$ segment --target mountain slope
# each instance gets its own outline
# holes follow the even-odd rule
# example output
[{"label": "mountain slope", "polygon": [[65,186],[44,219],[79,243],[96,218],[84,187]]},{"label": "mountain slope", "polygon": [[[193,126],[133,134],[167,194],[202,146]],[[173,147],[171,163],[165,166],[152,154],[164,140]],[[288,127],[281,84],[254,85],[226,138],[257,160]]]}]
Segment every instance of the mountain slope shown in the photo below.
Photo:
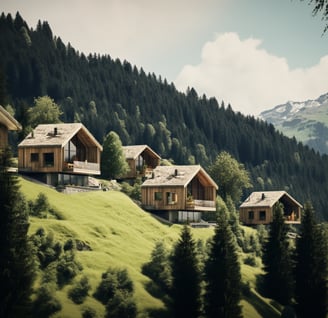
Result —
[{"label": "mountain slope", "polygon": [[[138,308],[138,317],[152,317],[151,312],[160,311],[164,305],[160,300],[152,296],[145,287],[149,279],[141,273],[141,265],[148,261],[156,241],[163,240],[167,247],[171,248],[179,236],[181,229],[180,225],[167,226],[162,224],[141,209],[122,193],[117,191],[100,191],[72,194],[68,195],[60,193],[48,187],[21,179],[21,190],[29,200],[34,200],[40,192],[46,194],[51,205],[59,211],[63,220],[49,219],[30,218],[30,234],[34,233],[38,228],[43,227],[46,231],[54,234],[55,239],[63,243],[68,239],[81,240],[91,247],[91,251],[83,251],[77,252],[78,260],[83,264],[83,274],[88,277],[92,287],[91,296],[100,281],[101,275],[109,266],[114,267],[127,268],[135,286],[135,298]],[[244,317],[279,317],[279,311],[271,306],[269,300],[265,299],[253,289],[242,302]],[[66,297],[69,285],[56,292],[56,297],[62,302],[63,310],[53,317],[80,317],[82,306],[89,306],[95,309],[99,316],[103,316],[104,307],[92,297],[88,297],[83,305],[77,305]],[[256,275],[263,273],[259,268],[242,265],[242,274],[244,282],[249,282],[251,288],[255,288]],[[213,235],[213,229],[192,229],[192,234],[196,240],[200,239],[205,241]],[[255,230],[243,228],[246,232]]]},{"label": "mountain slope", "polygon": [[[14,108],[16,118],[25,128],[29,126],[28,109],[33,106],[33,98],[48,95],[59,105],[63,113],[61,118],[63,122],[82,122],[101,144],[109,131],[116,131],[124,145],[139,144],[147,144],[165,159],[170,159],[176,164],[200,164],[205,168],[213,162],[221,151],[227,151],[247,168],[250,174],[254,188],[244,193],[243,200],[254,190],[286,190],[301,203],[311,200],[319,219],[328,220],[328,157],[323,157],[277,131],[273,125],[257,119],[233,112],[231,107],[218,102],[215,98],[208,98],[204,95],[200,96],[192,87],[185,93],[178,92],[173,85],[154,74],[148,74],[126,61],[114,60],[108,55],[101,56],[96,54],[85,55],[80,53],[69,44],[65,46],[59,37],[53,36],[49,23],[40,21],[35,30],[31,29],[18,13],[14,19],[9,15],[1,14],[0,19],[0,103],[9,104]],[[24,131],[12,144],[14,148],[24,136]]]},{"label": "mountain slope", "polygon": [[310,100],[303,102],[292,102],[290,101],[285,104],[279,105],[270,110],[265,111],[260,114],[261,118],[274,125],[279,130],[289,137],[293,137],[323,154],[328,154],[328,93],[327,93],[314,100]]}]

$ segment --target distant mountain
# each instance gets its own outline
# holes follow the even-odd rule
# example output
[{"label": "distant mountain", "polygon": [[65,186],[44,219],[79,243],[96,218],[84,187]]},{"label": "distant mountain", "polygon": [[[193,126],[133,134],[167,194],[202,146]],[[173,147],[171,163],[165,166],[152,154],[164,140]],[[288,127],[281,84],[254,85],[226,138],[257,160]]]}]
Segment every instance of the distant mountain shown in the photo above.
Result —
[{"label": "distant mountain", "polygon": [[327,93],[314,100],[309,100],[302,102],[295,102],[289,101],[285,104],[279,105],[270,110],[265,111],[260,114],[260,117],[268,122],[273,124],[276,128],[289,137],[293,137],[323,154],[328,154],[328,93]]}]

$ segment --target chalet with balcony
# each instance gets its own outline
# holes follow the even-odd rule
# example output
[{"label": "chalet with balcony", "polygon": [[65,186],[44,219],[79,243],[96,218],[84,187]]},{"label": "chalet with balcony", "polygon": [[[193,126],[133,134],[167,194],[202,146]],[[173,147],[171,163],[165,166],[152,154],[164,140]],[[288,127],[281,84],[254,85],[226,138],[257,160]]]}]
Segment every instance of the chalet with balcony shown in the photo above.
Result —
[{"label": "chalet with balcony", "polygon": [[301,213],[302,205],[286,192],[284,191],[264,191],[260,192],[255,192],[251,193],[249,197],[241,204],[239,210],[240,220],[243,224],[247,225],[270,224],[273,219],[273,206],[278,202],[282,204],[284,208],[284,212],[285,222],[291,224],[300,224],[301,220]]},{"label": "chalet with balcony", "polygon": [[67,184],[71,184],[84,186],[88,185],[88,176],[93,175],[100,175],[100,159],[102,147],[82,123],[62,123],[60,124],[42,124],[37,126],[18,146],[18,166],[19,172],[31,174],[35,177],[48,184],[54,185]]},{"label": "chalet with balcony", "polygon": [[125,156],[127,162],[129,166],[129,170],[126,175],[121,178],[123,179],[134,179],[138,177],[149,177],[154,169],[159,165],[161,157],[153,150],[149,146],[145,145],[132,145],[130,146],[123,146],[123,152]]},{"label": "chalet with balcony", "polygon": [[216,212],[216,193],[218,186],[200,165],[186,165],[180,166],[175,165],[171,166],[157,166],[153,171],[151,177],[146,180],[141,186],[142,204],[143,208],[167,219],[172,222],[185,222],[183,221],[198,222],[201,220],[202,213],[206,211]]},{"label": "chalet with balcony", "polygon": [[8,145],[8,131],[17,131],[23,129],[16,119],[0,105],[0,149],[5,149]]}]

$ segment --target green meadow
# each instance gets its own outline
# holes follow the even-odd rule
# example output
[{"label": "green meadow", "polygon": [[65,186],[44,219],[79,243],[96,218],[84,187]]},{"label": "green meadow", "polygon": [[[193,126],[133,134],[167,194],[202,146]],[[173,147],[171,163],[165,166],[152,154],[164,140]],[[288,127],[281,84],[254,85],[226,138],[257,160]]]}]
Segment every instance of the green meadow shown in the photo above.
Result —
[{"label": "green meadow", "polygon": [[[42,227],[48,232],[52,232],[56,240],[63,243],[70,238],[84,242],[91,250],[77,252],[76,258],[83,266],[83,275],[87,276],[92,287],[88,297],[82,305],[76,305],[67,296],[67,291],[72,286],[68,285],[62,289],[55,292],[62,305],[62,310],[53,316],[65,318],[81,317],[81,310],[86,306],[91,307],[97,311],[99,317],[103,316],[105,309],[103,305],[91,296],[100,282],[101,274],[106,271],[108,267],[126,268],[135,286],[135,299],[138,309],[138,317],[151,317],[148,312],[159,311],[165,307],[161,300],[153,297],[145,288],[150,279],[141,273],[141,266],[149,260],[151,251],[157,241],[163,240],[167,248],[171,248],[178,238],[181,229],[181,225],[165,225],[137,206],[131,199],[121,192],[117,191],[98,191],[64,194],[44,185],[36,183],[20,178],[21,189],[28,200],[35,200],[39,193],[43,192],[47,196],[52,207],[56,209],[60,219],[55,219],[50,215],[44,219],[30,217],[30,234],[34,233],[38,228]],[[242,301],[244,317],[280,317],[280,312],[269,299],[263,298],[256,290],[256,277],[262,273],[260,267],[253,267],[242,264],[242,273],[243,281],[249,283],[250,291]],[[207,229],[192,229],[193,237],[205,241],[213,235],[213,228]],[[245,228],[248,234],[252,229]],[[39,284],[36,279],[35,288]],[[241,261],[244,256],[241,253]]]}]

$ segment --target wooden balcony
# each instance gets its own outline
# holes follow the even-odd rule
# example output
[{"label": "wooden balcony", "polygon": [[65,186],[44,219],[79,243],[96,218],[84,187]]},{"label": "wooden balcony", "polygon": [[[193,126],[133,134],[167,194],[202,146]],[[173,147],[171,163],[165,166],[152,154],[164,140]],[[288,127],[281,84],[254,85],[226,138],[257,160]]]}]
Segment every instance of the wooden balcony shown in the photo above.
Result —
[{"label": "wooden balcony", "polygon": [[100,165],[99,163],[95,163],[84,161],[73,161],[73,163],[65,163],[64,170],[70,172],[80,174],[95,175],[99,175],[101,174],[100,169]]},{"label": "wooden balcony", "polygon": [[186,205],[185,205],[187,210],[202,211],[216,211],[216,208],[215,201],[209,200],[193,200],[187,199],[186,201]]}]

